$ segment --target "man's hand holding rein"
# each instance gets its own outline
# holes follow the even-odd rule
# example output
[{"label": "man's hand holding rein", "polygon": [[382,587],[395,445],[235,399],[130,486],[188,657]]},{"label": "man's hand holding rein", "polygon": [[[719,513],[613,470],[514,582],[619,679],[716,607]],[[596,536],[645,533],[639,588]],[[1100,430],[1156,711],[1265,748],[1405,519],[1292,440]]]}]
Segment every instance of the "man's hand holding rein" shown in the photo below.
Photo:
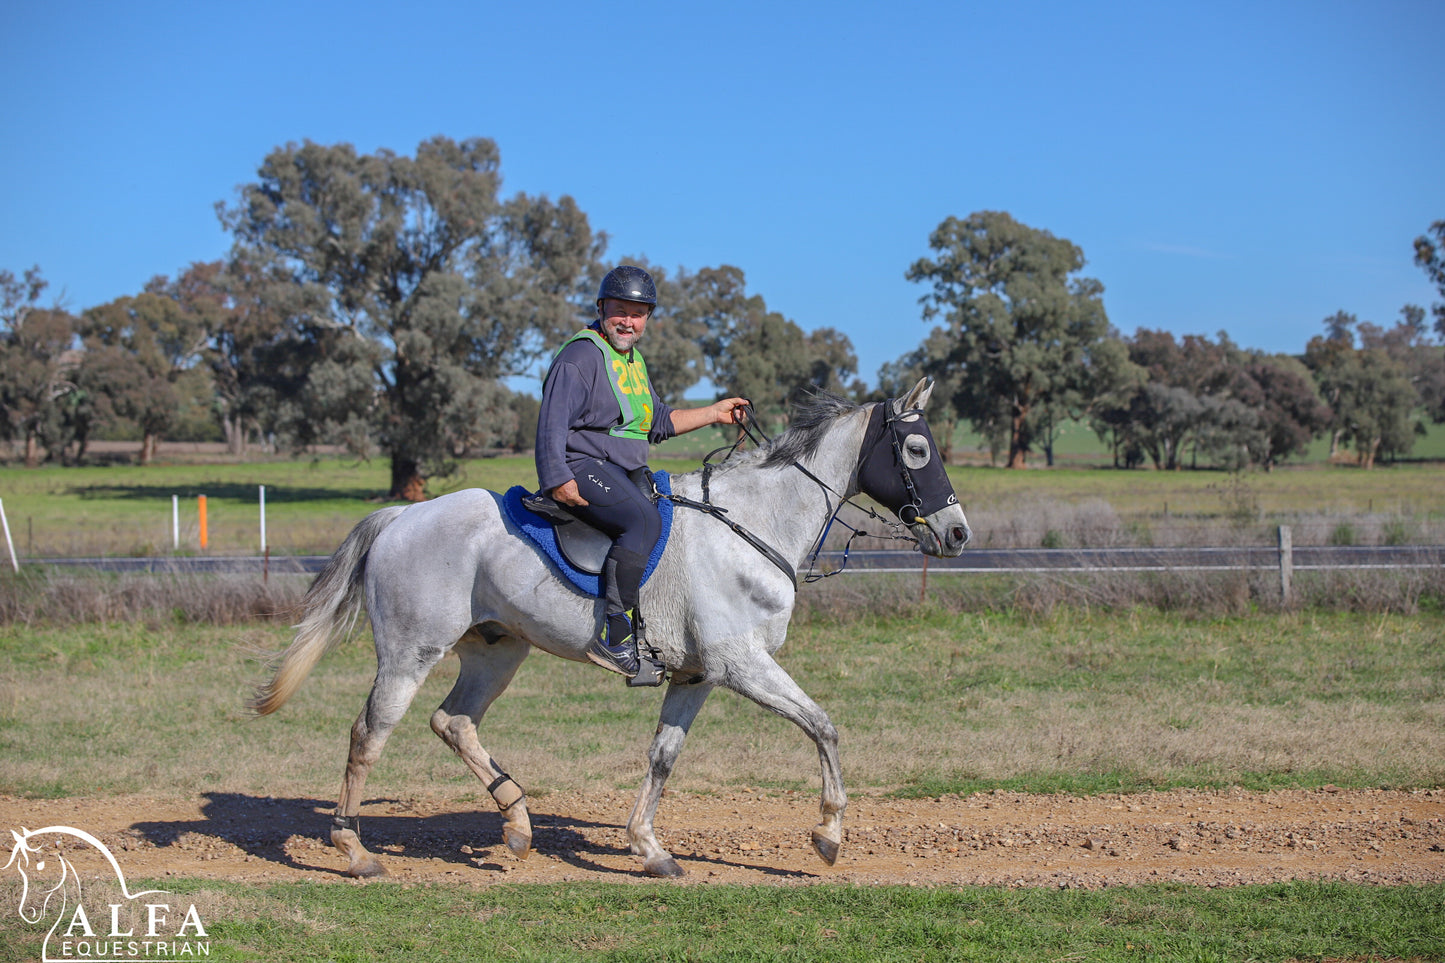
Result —
[{"label": "man's hand holding rein", "polygon": [[745,398],[734,397],[721,400],[707,406],[688,409],[674,409],[671,413],[672,424],[678,435],[711,425],[722,424],[740,424],[743,416],[739,410],[751,403]]}]

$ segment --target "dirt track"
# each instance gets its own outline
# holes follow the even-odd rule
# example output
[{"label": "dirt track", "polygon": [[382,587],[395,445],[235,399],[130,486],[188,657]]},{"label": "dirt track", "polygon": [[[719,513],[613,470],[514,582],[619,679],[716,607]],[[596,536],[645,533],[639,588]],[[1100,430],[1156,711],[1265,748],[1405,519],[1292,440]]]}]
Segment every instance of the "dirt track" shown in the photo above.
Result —
[{"label": "dirt track", "polygon": [[[925,885],[993,884],[1084,888],[1165,881],[1224,886],[1296,879],[1337,879],[1383,884],[1445,881],[1445,790],[1398,792],[1325,790],[1308,792],[1182,792],[1085,798],[997,793],[960,798],[901,800],[859,795],[850,801],[845,845],[836,868],[825,867],[812,852],[807,833],[817,819],[817,797],[811,794],[734,792],[717,795],[667,794],[658,816],[658,833],[695,883],[800,884],[818,882]],[[343,880],[344,859],[321,841],[329,830],[329,801],[218,794],[202,799],[123,797],[98,800],[27,800],[0,796],[0,829],[65,825],[87,830],[107,842],[130,878],[194,877],[252,881]],[[487,885],[499,882],[632,881],[645,879],[624,838],[631,797],[614,793],[585,797],[554,793],[531,801],[536,848],[528,861],[513,860],[500,841],[500,820],[495,811],[438,800],[369,800],[363,810],[362,837],[387,865],[393,879]]]}]

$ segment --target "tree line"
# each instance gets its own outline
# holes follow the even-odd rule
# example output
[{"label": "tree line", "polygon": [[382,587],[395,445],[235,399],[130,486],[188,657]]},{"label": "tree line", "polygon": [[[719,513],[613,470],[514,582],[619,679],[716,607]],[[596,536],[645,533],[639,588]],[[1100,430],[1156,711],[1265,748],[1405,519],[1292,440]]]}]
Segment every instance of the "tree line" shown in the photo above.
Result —
[{"label": "tree line", "polygon": [[[220,437],[238,456],[257,444],[301,450],[323,442],[390,461],[392,496],[419,498],[426,477],[448,474],[468,450],[530,446],[538,400],[507,388],[506,378],[538,373],[557,346],[590,318],[608,242],[569,196],[502,195],[499,151],[491,140],[435,137],[408,156],[307,143],[274,149],[232,204],[218,203],[216,213],[234,241],[226,258],[155,278],[140,292],[74,314],[59,304],[43,305],[47,284],[38,266],[18,276],[0,270],[0,432],[23,445],[26,464],[83,462],[92,439],[120,435],[136,438],[145,464],[165,437]],[[944,220],[907,276],[926,287],[922,317],[935,325],[916,350],[882,367],[876,392],[857,378],[857,359],[848,336],[830,327],[806,331],[748,291],[743,269],[729,265],[671,271],[634,257],[658,281],[660,306],[645,347],[656,389],[674,403],[704,379],[780,418],[800,391],[822,389],[864,400],[894,393],[921,374],[936,378],[945,439],[957,422],[969,422],[1014,467],[1040,449],[1051,462],[1054,435],[1065,421],[1086,421],[1112,447],[1117,465],[1273,465],[1324,432],[1367,464],[1408,452],[1422,410],[1440,421],[1445,383],[1445,305],[1435,304],[1433,330],[1423,308],[1409,306],[1389,330],[1338,313],[1298,357],[1268,356],[1218,340],[1143,330],[1124,338],[1107,321],[1100,282],[1083,276],[1080,248],[996,211]],[[1415,258],[1445,295],[1445,221],[1417,240]]]},{"label": "tree line", "polygon": [[[1273,466],[1305,449],[1312,439],[1328,433],[1332,456],[1349,449],[1362,466],[1406,454],[1425,429],[1421,417],[1445,422],[1445,300],[1432,306],[1433,326],[1424,307],[1405,304],[1395,325],[1385,328],[1341,311],[1323,321],[1323,333],[1311,339],[1301,356],[1242,349],[1221,332],[1216,339],[1142,328],[1122,338],[1106,319],[1100,281],[1080,275],[1085,260],[1078,246],[998,212],[978,212],[964,219],[947,218],[929,238],[933,254],[910,266],[906,277],[929,286],[922,300],[925,320],[939,322],[916,350],[882,369],[883,391],[895,390],[921,372],[943,382],[953,418],[967,420],[1012,467],[1022,467],[1029,453],[1041,449],[1050,463],[1056,430],[1065,422],[1084,421],[1109,445],[1120,468],[1151,462],[1155,468]],[[1445,298],[1445,220],[1415,240],[1415,258]]]}]

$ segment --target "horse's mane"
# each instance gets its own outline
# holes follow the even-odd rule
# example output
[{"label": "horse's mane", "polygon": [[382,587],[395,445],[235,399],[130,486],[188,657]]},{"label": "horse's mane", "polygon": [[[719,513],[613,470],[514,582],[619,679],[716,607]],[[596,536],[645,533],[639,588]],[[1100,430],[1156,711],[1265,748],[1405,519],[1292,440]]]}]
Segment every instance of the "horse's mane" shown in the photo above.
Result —
[{"label": "horse's mane", "polygon": [[788,429],[768,446],[762,463],[764,467],[782,467],[803,460],[815,453],[829,427],[839,418],[862,407],[840,397],[819,389],[808,394],[797,403],[793,418]]}]

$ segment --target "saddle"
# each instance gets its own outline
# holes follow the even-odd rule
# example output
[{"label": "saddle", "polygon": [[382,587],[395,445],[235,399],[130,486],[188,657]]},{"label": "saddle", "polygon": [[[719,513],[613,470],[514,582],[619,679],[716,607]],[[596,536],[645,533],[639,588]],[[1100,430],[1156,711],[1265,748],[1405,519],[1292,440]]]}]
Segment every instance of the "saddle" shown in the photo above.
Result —
[{"label": "saddle", "polygon": [[608,551],[612,543],[609,536],[578,518],[551,497],[540,493],[522,496],[521,503],[527,510],[546,518],[552,523],[558,548],[566,560],[577,569],[592,575],[600,574]]},{"label": "saddle", "polygon": [[[579,519],[549,497],[515,485],[501,497],[502,507],[508,518],[535,547],[552,562],[559,572],[581,591],[598,597],[601,593],[600,575],[605,557],[611,545],[610,537]],[[660,559],[670,535],[673,509],[672,502],[663,497],[657,503],[663,530],[649,557],[643,576],[644,585]],[[662,496],[671,494],[670,475],[659,470],[652,475],[655,488]]]},{"label": "saddle", "polygon": [[[501,503],[507,517],[554,565],[571,584],[590,595],[600,596],[602,592],[600,575],[606,555],[612,544],[610,537],[573,515],[553,499],[540,493],[532,493],[516,485],[502,496]],[[641,671],[627,682],[629,687],[648,687],[660,685],[665,680],[666,670],[655,649],[646,643],[644,625],[639,611],[634,626],[638,634]],[[673,505],[667,497],[657,501],[662,530],[645,567],[641,582],[645,584],[661,557],[670,535]],[[665,471],[652,474],[654,488],[661,495],[671,495],[670,477]]]}]

